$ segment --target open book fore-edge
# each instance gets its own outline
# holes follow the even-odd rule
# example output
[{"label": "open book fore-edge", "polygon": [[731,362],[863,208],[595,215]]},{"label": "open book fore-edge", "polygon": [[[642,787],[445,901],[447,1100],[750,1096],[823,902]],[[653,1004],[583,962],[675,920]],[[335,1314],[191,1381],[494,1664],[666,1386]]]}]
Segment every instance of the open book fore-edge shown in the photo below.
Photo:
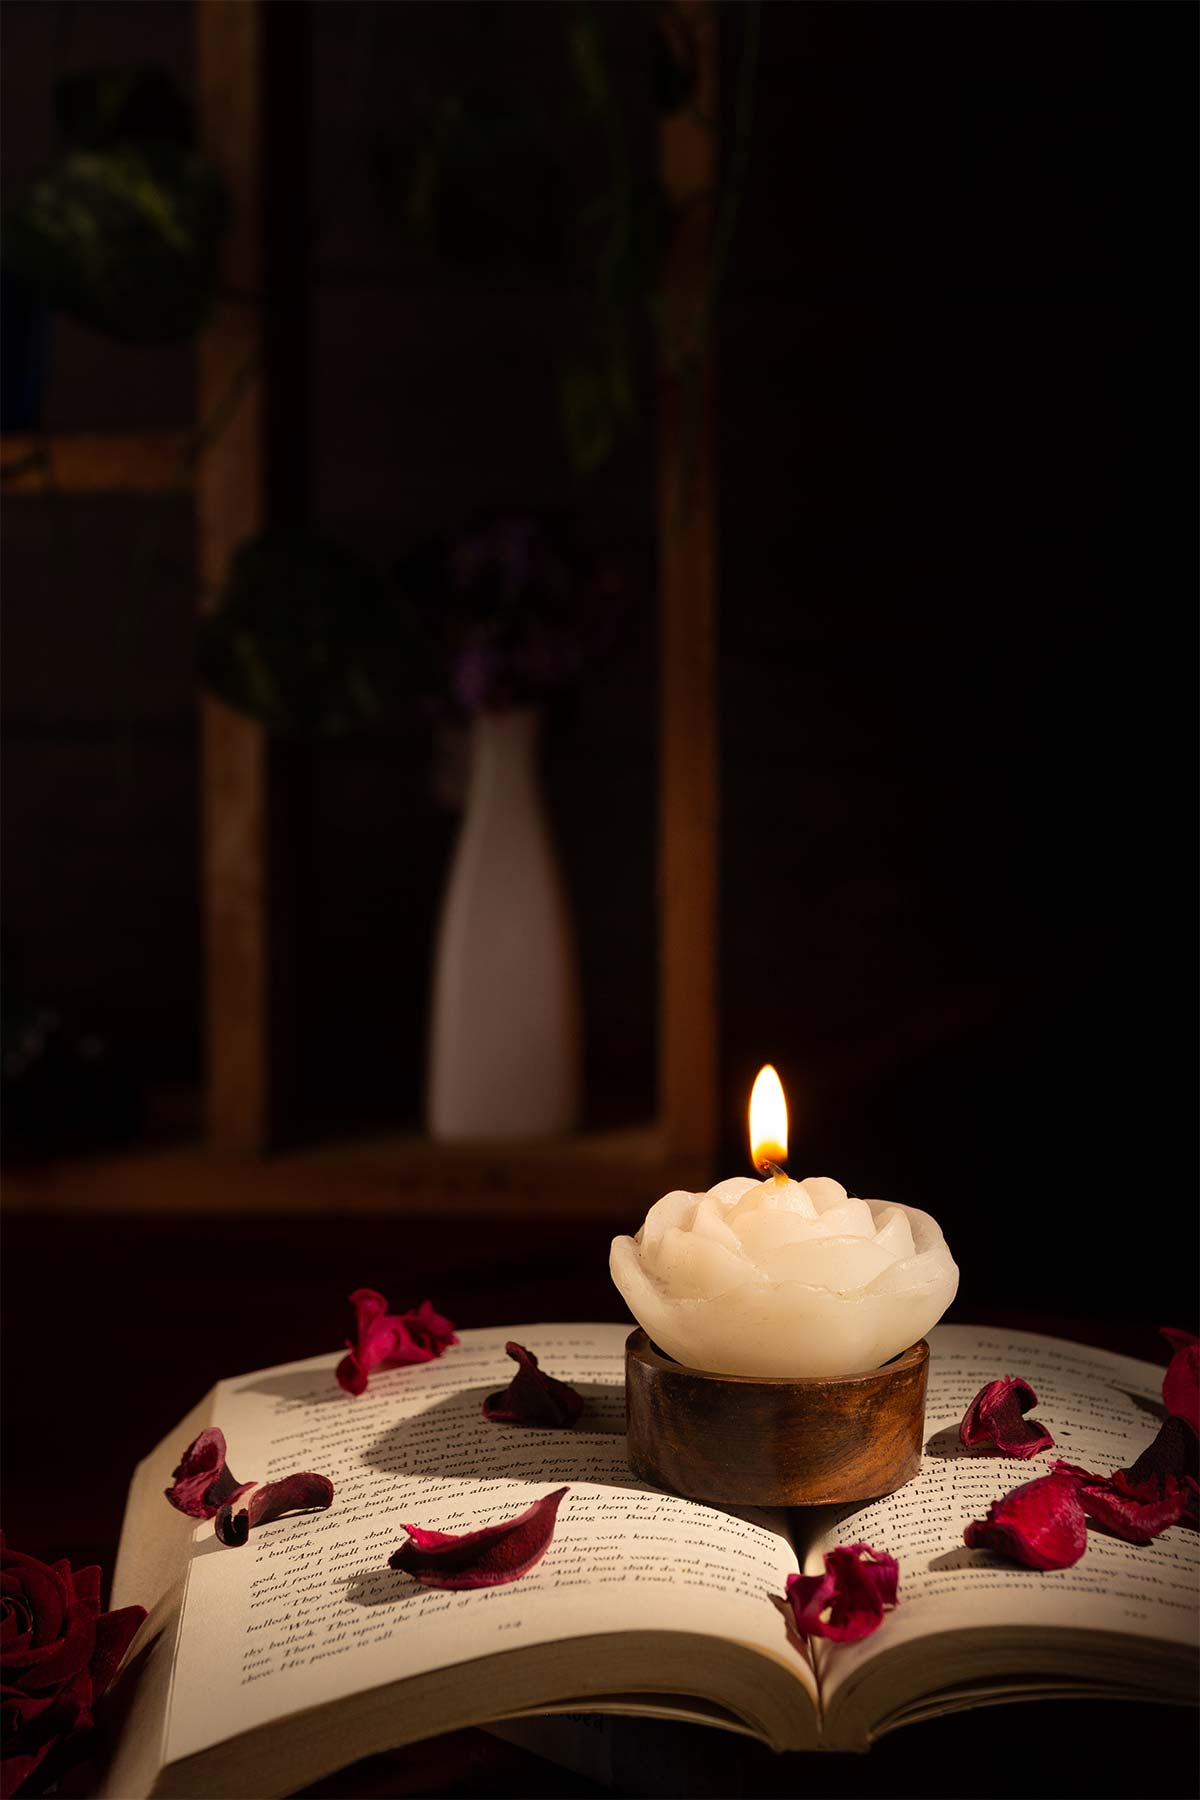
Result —
[{"label": "open book fore-edge", "polygon": [[664,1356],[639,1327],[626,1343],[626,1417],[630,1468],[642,1479],[694,1500],[725,1505],[804,1506],[865,1500],[891,1494],[914,1477],[921,1467],[929,1348],[924,1338],[879,1369],[850,1375],[790,1380],[729,1375],[693,1369]]}]

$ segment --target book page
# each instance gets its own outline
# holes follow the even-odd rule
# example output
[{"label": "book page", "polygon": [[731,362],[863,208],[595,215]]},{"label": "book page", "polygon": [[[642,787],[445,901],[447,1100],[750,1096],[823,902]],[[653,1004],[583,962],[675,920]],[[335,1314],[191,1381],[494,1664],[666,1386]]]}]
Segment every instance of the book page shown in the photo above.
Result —
[{"label": "book page", "polygon": [[[874,1636],[855,1646],[820,1645],[817,1658],[824,1706],[831,1713],[840,1689],[855,1681],[872,1658],[929,1633],[977,1627],[1070,1627],[1191,1645],[1196,1642],[1200,1577],[1200,1537],[1181,1525],[1145,1546],[1127,1544],[1089,1525],[1085,1555],[1071,1568],[1043,1572],[1024,1568],[990,1552],[966,1549],[962,1535],[969,1521],[986,1518],[988,1504],[1018,1485],[1048,1473],[1052,1460],[1072,1462],[1101,1473],[1130,1465],[1155,1436],[1162,1420],[1160,1367],[1060,1340],[1014,1331],[942,1325],[928,1334],[931,1351],[922,1467],[918,1476],[896,1494],[863,1506],[839,1509],[805,1563],[810,1573],[822,1569],[821,1553],[836,1544],[863,1541],[898,1558],[900,1603]],[[1054,1448],[1026,1461],[960,1447],[957,1428],[968,1405],[986,1381],[1017,1374],[1032,1385],[1039,1400],[1032,1413],[1055,1438]]]},{"label": "book page", "polygon": [[[353,1399],[335,1384],[333,1355],[219,1384],[213,1415],[227,1437],[230,1466],[239,1479],[273,1479],[299,1469],[326,1473],[336,1486],[332,1508],[258,1528],[244,1549],[221,1548],[208,1523],[197,1528],[189,1567],[164,1756],[169,1763],[272,1719],[367,1688],[518,1647],[636,1629],[702,1633],[760,1647],[814,1692],[812,1672],[787,1639],[784,1621],[771,1601],[798,1565],[782,1516],[734,1514],[658,1492],[633,1479],[625,1460],[623,1383],[625,1327],[557,1325],[469,1332],[437,1362],[373,1373],[366,1394]],[[386,1565],[405,1539],[404,1522],[454,1533],[507,1519],[567,1483],[551,1548],[536,1568],[512,1584],[469,1592],[431,1591]],[[483,1399],[507,1385],[516,1368],[502,1347],[513,1336],[535,1352],[545,1370],[583,1392],[587,1409],[576,1428],[555,1431],[494,1425],[481,1416]]]}]

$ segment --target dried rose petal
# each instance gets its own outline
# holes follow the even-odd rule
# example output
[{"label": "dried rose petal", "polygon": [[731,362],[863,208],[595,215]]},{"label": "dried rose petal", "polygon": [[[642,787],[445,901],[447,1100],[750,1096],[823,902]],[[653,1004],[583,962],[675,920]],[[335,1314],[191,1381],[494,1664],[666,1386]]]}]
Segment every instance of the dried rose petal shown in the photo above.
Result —
[{"label": "dried rose petal", "polygon": [[1117,1469],[1109,1477],[1065,1462],[1052,1465],[1057,1473],[1074,1481],[1086,1517],[1126,1541],[1144,1543],[1191,1515],[1195,1509],[1196,1475],[1200,1470],[1200,1454],[1195,1433],[1182,1417],[1171,1415],[1163,1423],[1155,1438],[1128,1469]]},{"label": "dried rose petal", "polygon": [[446,1589],[474,1589],[512,1582],[529,1571],[542,1557],[552,1541],[558,1507],[569,1488],[563,1487],[547,1495],[511,1520],[463,1534],[449,1534],[403,1525],[410,1538],[389,1559],[389,1567],[406,1572],[425,1586]]},{"label": "dried rose petal", "polygon": [[1135,1484],[1153,1478],[1163,1484],[1172,1476],[1184,1484],[1200,1475],[1200,1441],[1195,1430],[1180,1416],[1170,1415],[1163,1422],[1156,1436],[1125,1473]]},{"label": "dried rose petal", "polygon": [[163,1492],[171,1504],[191,1518],[211,1519],[222,1507],[231,1503],[254,1483],[237,1483],[226,1464],[227,1447],[223,1432],[218,1427],[210,1427],[201,1432],[187,1448],[174,1472],[173,1486]]},{"label": "dried rose petal", "polygon": [[361,1287],[348,1296],[356,1311],[356,1341],[347,1340],[348,1355],[337,1365],[336,1380],[348,1392],[357,1396],[366,1390],[370,1371],[378,1367],[428,1362],[440,1356],[447,1347],[458,1342],[452,1322],[437,1313],[427,1299],[416,1309],[400,1315],[387,1315],[387,1299],[376,1291]]},{"label": "dried rose petal", "polygon": [[884,1609],[897,1605],[898,1563],[888,1554],[874,1551],[868,1544],[839,1546],[824,1556],[825,1572],[822,1576],[797,1574],[787,1577],[786,1589],[797,1629],[802,1634],[822,1637],[839,1642],[855,1642],[872,1634],[883,1621]]},{"label": "dried rose petal", "polygon": [[1160,1332],[1174,1348],[1174,1354],[1163,1380],[1162,1395],[1169,1412],[1185,1420],[1195,1432],[1200,1432],[1200,1339],[1193,1334],[1173,1328],[1160,1328]]},{"label": "dried rose petal", "polygon": [[493,1422],[545,1428],[565,1428],[574,1425],[583,1410],[583,1397],[569,1384],[545,1374],[539,1367],[536,1355],[514,1341],[505,1344],[506,1354],[518,1363],[518,1369],[507,1389],[492,1394],[483,1402],[483,1416]]},{"label": "dried rose petal", "polygon": [[964,1530],[964,1542],[971,1548],[993,1550],[1029,1567],[1047,1570],[1068,1567],[1080,1559],[1086,1546],[1086,1523],[1075,1476],[1060,1471],[1018,1486],[989,1506],[986,1521],[972,1521]]},{"label": "dried rose petal", "polygon": [[1130,1482],[1125,1472],[1117,1470],[1107,1482],[1081,1484],[1077,1489],[1084,1512],[1090,1520],[1128,1542],[1146,1543],[1179,1522],[1188,1508],[1188,1491],[1172,1476],[1162,1485],[1152,1479],[1136,1484]]},{"label": "dried rose petal", "polygon": [[963,1446],[970,1449],[992,1446],[1002,1454],[1026,1460],[1054,1444],[1053,1438],[1040,1421],[1024,1419],[1024,1415],[1037,1403],[1037,1396],[1031,1386],[1021,1378],[1012,1376],[990,1382],[983,1387],[971,1402],[960,1424],[959,1437]]},{"label": "dried rose petal", "polygon": [[245,1505],[235,1512],[232,1504],[226,1504],[216,1518],[215,1533],[226,1547],[240,1547],[246,1543],[251,1530],[262,1524],[269,1523],[289,1513],[322,1510],[331,1504],[334,1493],[332,1482],[325,1476],[309,1472],[297,1472],[289,1476],[257,1487]]}]

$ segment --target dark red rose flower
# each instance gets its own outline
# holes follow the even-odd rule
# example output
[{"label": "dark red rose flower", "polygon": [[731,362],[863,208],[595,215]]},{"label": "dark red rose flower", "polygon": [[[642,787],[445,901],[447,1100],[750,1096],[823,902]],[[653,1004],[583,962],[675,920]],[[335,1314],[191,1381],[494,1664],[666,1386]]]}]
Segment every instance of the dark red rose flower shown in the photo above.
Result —
[{"label": "dark red rose flower", "polygon": [[214,1530],[219,1540],[228,1547],[240,1547],[247,1542],[251,1530],[261,1524],[269,1523],[289,1513],[327,1509],[335,1495],[332,1483],[326,1476],[309,1472],[297,1472],[287,1477],[259,1486],[248,1484],[253,1490],[247,1502],[235,1510],[232,1501],[222,1507],[216,1518]]},{"label": "dark red rose flower", "polygon": [[1168,1476],[1164,1482],[1152,1476],[1138,1482],[1131,1480],[1129,1470],[1118,1469],[1107,1477],[1090,1472],[1076,1465],[1058,1462],[1051,1465],[1055,1472],[1073,1481],[1082,1508],[1088,1520],[1126,1541],[1144,1544],[1180,1521],[1188,1509],[1189,1491],[1175,1476]]},{"label": "dark red rose flower", "polygon": [[1162,1395],[1169,1412],[1185,1420],[1194,1432],[1200,1433],[1200,1339],[1193,1334],[1173,1328],[1160,1328],[1161,1333],[1173,1347],[1174,1353],[1163,1380]]},{"label": "dark red rose flower", "polygon": [[504,1584],[520,1578],[539,1562],[552,1541],[558,1508],[569,1488],[563,1487],[547,1495],[510,1520],[463,1534],[448,1534],[404,1524],[410,1539],[389,1557],[389,1567],[408,1573],[425,1586],[444,1589],[474,1589]]},{"label": "dark red rose flower", "polygon": [[223,1432],[218,1427],[210,1427],[200,1433],[187,1448],[173,1474],[173,1486],[164,1492],[171,1504],[190,1517],[201,1520],[211,1518],[254,1484],[237,1482],[226,1464],[227,1447]]},{"label": "dark red rose flower", "polygon": [[1055,1472],[1015,1488],[989,1506],[987,1520],[970,1522],[964,1533],[964,1542],[972,1549],[990,1549],[1032,1568],[1050,1570],[1068,1567],[1080,1559],[1086,1547],[1086,1523],[1074,1477]]},{"label": "dark red rose flower", "polygon": [[494,1393],[483,1402],[483,1416],[493,1422],[545,1428],[566,1428],[574,1425],[583,1411],[583,1397],[569,1384],[549,1376],[540,1369],[536,1355],[515,1342],[505,1344],[506,1354],[518,1363],[518,1369],[507,1389]]},{"label": "dark red rose flower", "polygon": [[440,1356],[448,1346],[458,1343],[452,1322],[437,1313],[427,1299],[418,1309],[399,1315],[387,1315],[387,1299],[376,1291],[362,1287],[348,1296],[356,1311],[356,1340],[347,1340],[348,1355],[338,1365],[335,1377],[344,1390],[356,1396],[365,1392],[370,1372],[375,1368],[427,1362]]},{"label": "dark red rose flower", "polygon": [[1021,1378],[1012,1376],[991,1381],[983,1387],[971,1402],[960,1424],[959,1435],[961,1444],[968,1449],[993,1447],[1002,1454],[1027,1459],[1054,1445],[1054,1440],[1041,1422],[1023,1417],[1037,1404],[1037,1397],[1031,1386]]},{"label": "dark red rose flower", "polygon": [[0,1533],[0,1721],[4,1731],[0,1755],[0,1796],[37,1792],[55,1780],[90,1748],[93,1730],[92,1707],[108,1686],[146,1614],[141,1605],[100,1613],[100,1569],[94,1566],[73,1572],[66,1560],[48,1564],[8,1548]]},{"label": "dark red rose flower", "polygon": [[838,1642],[855,1642],[872,1634],[883,1621],[885,1609],[897,1605],[898,1563],[894,1558],[863,1543],[839,1547],[824,1555],[825,1575],[790,1575],[785,1586],[798,1632],[806,1635],[822,1637]]}]

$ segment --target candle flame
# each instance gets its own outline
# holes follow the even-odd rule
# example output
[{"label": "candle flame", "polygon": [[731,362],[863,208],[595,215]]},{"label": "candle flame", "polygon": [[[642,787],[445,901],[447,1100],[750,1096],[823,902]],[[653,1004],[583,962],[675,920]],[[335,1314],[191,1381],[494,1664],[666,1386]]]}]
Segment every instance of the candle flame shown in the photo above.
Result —
[{"label": "candle flame", "polygon": [[769,1162],[781,1165],[787,1160],[788,1122],[786,1102],[780,1079],[773,1065],[767,1064],[760,1071],[754,1083],[749,1104],[749,1128],[751,1159],[754,1166],[762,1171]]}]

